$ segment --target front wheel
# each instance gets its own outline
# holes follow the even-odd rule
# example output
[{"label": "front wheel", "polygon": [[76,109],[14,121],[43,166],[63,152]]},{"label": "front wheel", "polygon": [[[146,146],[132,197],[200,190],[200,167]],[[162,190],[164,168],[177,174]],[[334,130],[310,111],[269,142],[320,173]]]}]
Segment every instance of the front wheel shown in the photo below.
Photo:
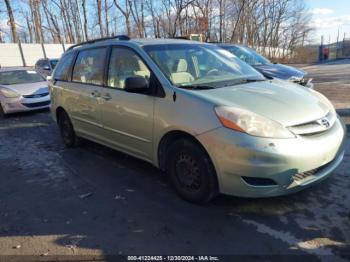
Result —
[{"label": "front wheel", "polygon": [[77,137],[74,130],[73,126],[69,117],[66,112],[61,112],[58,117],[58,124],[60,131],[61,136],[64,143],[67,147],[71,147],[75,146],[77,141]]},{"label": "front wheel", "polygon": [[179,196],[188,201],[201,204],[209,201],[217,195],[218,191],[216,172],[208,155],[202,147],[196,143],[188,139],[182,139],[173,143],[170,147],[167,153],[166,170],[172,185]]}]

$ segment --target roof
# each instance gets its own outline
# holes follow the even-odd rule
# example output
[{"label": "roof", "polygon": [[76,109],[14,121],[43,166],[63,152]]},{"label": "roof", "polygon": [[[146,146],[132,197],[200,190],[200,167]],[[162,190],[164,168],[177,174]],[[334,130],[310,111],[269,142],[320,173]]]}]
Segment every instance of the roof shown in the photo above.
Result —
[{"label": "roof", "polygon": [[138,44],[142,46],[152,45],[171,44],[208,44],[202,42],[194,41],[183,39],[164,38],[163,38],[144,38],[140,39],[133,39],[129,40],[129,42],[133,42]]},{"label": "roof", "polygon": [[243,47],[247,47],[245,46],[240,44],[228,43],[217,43],[218,46],[230,46]]},{"label": "roof", "polygon": [[138,38],[134,39],[126,40],[110,39],[102,40],[90,43],[89,42],[80,44],[67,51],[83,49],[89,47],[104,45],[104,46],[110,44],[123,43],[134,44],[140,46],[144,46],[168,44],[209,44],[207,43],[206,43],[195,41],[181,39],[163,38]]},{"label": "roof", "polygon": [[39,59],[38,60],[38,61],[43,60],[49,60],[50,61],[55,60],[59,60],[59,58],[41,58]]}]

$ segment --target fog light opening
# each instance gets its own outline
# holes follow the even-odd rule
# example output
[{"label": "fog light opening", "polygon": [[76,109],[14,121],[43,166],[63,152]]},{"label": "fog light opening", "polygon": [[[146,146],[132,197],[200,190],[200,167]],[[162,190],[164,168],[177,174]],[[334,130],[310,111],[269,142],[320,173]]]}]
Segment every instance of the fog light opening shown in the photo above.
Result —
[{"label": "fog light opening", "polygon": [[255,186],[276,186],[277,184],[274,180],[267,178],[250,177],[242,176],[242,178],[248,185]]}]

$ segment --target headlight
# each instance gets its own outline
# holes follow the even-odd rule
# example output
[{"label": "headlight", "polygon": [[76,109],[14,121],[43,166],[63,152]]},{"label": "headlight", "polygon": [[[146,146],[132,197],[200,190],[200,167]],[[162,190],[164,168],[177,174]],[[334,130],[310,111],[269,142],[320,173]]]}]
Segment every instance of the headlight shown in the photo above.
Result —
[{"label": "headlight", "polygon": [[226,127],[237,131],[244,132],[250,135],[262,137],[279,138],[295,138],[295,135],[285,128],[280,124],[274,121],[256,114],[247,110],[232,107],[224,106],[215,107],[215,111],[222,125]]},{"label": "headlight", "polygon": [[4,96],[8,98],[15,98],[20,96],[21,95],[16,92],[10,89],[6,88],[1,88],[0,91],[0,93]]}]

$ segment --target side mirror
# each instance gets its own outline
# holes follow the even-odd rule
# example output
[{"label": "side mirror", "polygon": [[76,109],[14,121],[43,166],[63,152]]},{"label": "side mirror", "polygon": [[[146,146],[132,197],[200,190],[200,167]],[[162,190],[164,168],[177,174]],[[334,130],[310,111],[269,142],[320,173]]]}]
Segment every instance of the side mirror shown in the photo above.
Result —
[{"label": "side mirror", "polygon": [[125,81],[125,83],[124,90],[128,92],[132,92],[139,93],[137,92],[143,93],[148,90],[149,86],[148,82],[146,79],[146,78],[139,76],[135,76],[131,77],[128,77]]}]

